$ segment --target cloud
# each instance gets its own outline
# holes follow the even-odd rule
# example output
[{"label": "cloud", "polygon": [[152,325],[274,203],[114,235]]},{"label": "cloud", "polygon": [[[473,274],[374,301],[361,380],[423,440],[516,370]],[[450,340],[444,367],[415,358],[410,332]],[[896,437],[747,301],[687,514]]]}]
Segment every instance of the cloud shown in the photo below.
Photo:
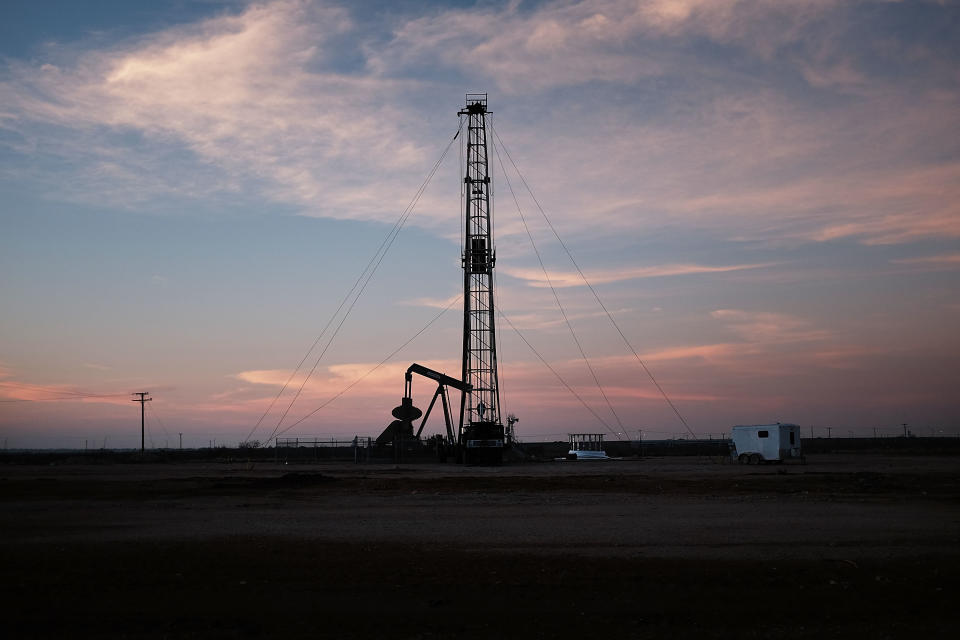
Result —
[{"label": "cloud", "polygon": [[0,383],[0,395],[10,400],[18,400],[41,403],[71,401],[99,404],[118,404],[126,406],[130,399],[127,394],[101,393],[80,389],[76,385],[68,384],[36,384],[17,381],[5,377],[4,381]]},{"label": "cloud", "polygon": [[410,300],[404,300],[401,304],[412,306],[422,306],[430,308],[445,309],[455,304],[457,300],[462,299],[462,294],[459,293],[448,297],[440,299],[428,297],[422,297]]},{"label": "cloud", "polygon": [[[563,332],[567,333],[566,322],[557,308],[554,299],[552,297],[544,300],[542,306],[532,301],[527,301],[525,307],[536,309],[525,313],[504,312],[505,305],[501,302],[500,307],[501,317],[509,319],[502,325],[504,329],[529,330],[548,330],[556,328],[563,328]],[[597,309],[595,304],[591,301],[590,310],[574,311],[576,307],[567,302],[564,307],[567,320],[572,321],[607,317],[607,312],[602,309]],[[630,312],[631,308],[608,308],[610,314],[616,316]]]},{"label": "cloud", "polygon": [[[354,26],[345,8],[320,3],[283,0],[250,6],[236,15],[225,15],[132,40],[106,50],[93,50],[61,65],[13,63],[0,89],[7,113],[2,125],[29,140],[46,135],[34,125],[55,126],[67,132],[63,153],[86,157],[86,174],[121,199],[132,197],[123,184],[135,184],[156,195],[240,192],[252,188],[271,199],[303,206],[306,213],[334,217],[394,218],[399,208],[393,191],[397,184],[387,180],[358,182],[355,177],[381,171],[388,175],[427,163],[423,151],[404,130],[407,119],[388,98],[398,87],[390,81],[335,71],[329,57]],[[185,163],[199,168],[199,179],[168,167]],[[140,134],[150,143],[138,145],[136,137],[106,142],[117,135]],[[185,150],[192,156],[171,162]]]},{"label": "cloud", "polygon": [[[548,139],[544,164],[530,181],[542,191],[564,193],[554,207],[561,215],[565,236],[595,224],[617,234],[668,226],[728,239],[801,244],[851,239],[869,245],[909,243],[932,237],[960,237],[960,166],[953,159],[958,151],[953,129],[960,126],[960,92],[910,95],[902,89],[886,87],[877,97],[851,99],[841,108],[800,105],[774,90],[745,90],[749,97],[723,93],[664,121],[638,122],[625,112],[614,116],[611,125],[566,120],[553,126],[573,129],[569,137],[591,139],[593,144],[570,149]],[[870,140],[870,154],[863,153],[863,140]],[[571,180],[568,167],[582,167]]]},{"label": "cloud", "polygon": [[[672,360],[688,360],[717,361],[734,356],[740,345],[733,343],[722,343],[718,344],[675,346],[646,353],[641,356],[643,360],[652,362]],[[624,357],[624,361],[629,361],[630,358]]]},{"label": "cloud", "polygon": [[892,262],[898,264],[917,265],[934,267],[939,268],[951,268],[960,265],[960,253],[953,253],[949,254],[943,254],[890,260]]},{"label": "cloud", "polygon": [[730,330],[747,342],[766,345],[823,341],[831,337],[830,331],[813,328],[810,321],[783,313],[750,311],[730,309],[718,309],[709,314],[721,322]]},{"label": "cloud", "polygon": [[868,80],[865,75],[855,68],[851,60],[844,60],[829,66],[820,66],[806,63],[802,65],[802,74],[804,78],[811,86],[819,88],[841,88],[851,91],[861,89],[868,85]]},{"label": "cloud", "polygon": [[405,22],[396,29],[393,41],[381,52],[372,53],[369,65],[383,76],[428,62],[471,69],[509,93],[523,93],[588,83],[635,83],[644,78],[664,75],[688,59],[661,45],[664,39],[705,38],[718,43],[737,45],[768,58],[778,49],[792,45],[807,24],[815,21],[838,2],[825,0],[744,1],[740,0],[654,0],[646,3],[623,0],[586,0],[579,2],[545,3],[527,12],[514,2],[501,9],[486,7],[445,11]]},{"label": "cloud", "polygon": [[846,220],[840,223],[825,225],[811,235],[817,241],[827,241],[851,236],[860,238],[863,243],[873,245],[896,244],[929,237],[960,237],[960,204],[957,199],[960,195],[960,164],[949,164],[942,166],[916,169],[887,176],[878,180],[876,175],[868,180],[848,180],[844,185],[840,180],[828,181],[820,187],[820,191],[835,194],[846,190],[847,207],[857,208],[846,216]]},{"label": "cloud", "polygon": [[[0,178],[41,181],[49,197],[136,209],[169,206],[176,197],[228,208],[234,201],[287,204],[304,215],[392,222],[444,141],[437,138],[438,99],[474,84],[497,86],[507,109],[504,131],[540,193],[553,194],[552,215],[566,235],[584,231],[620,234],[665,225],[680,225],[716,237],[823,243],[850,238],[866,244],[906,243],[929,237],[960,235],[958,179],[955,132],[960,124],[958,91],[940,76],[950,63],[928,46],[909,78],[874,71],[883,64],[913,60],[918,44],[906,34],[875,52],[858,31],[861,5],[829,0],[610,0],[436,9],[424,15],[394,14],[380,17],[391,32],[386,36],[352,14],[350,4],[279,0],[78,53],[52,47],[37,62],[9,61],[0,82],[0,143],[31,161],[0,166]],[[449,213],[450,202],[427,192],[413,222],[428,227]],[[521,232],[517,224],[501,220],[500,237]],[[722,46],[711,56],[702,54],[704,40]],[[792,78],[802,78],[809,91],[798,96]],[[566,86],[579,88],[564,95],[545,92]],[[453,71],[453,78],[438,74],[438,65]]]},{"label": "cloud", "polygon": [[[588,281],[592,284],[603,284],[643,278],[721,273],[774,266],[775,262],[723,266],[712,266],[693,264],[673,264],[605,271],[595,271],[585,274]],[[549,287],[542,270],[501,267],[500,272],[528,282],[531,287]],[[550,283],[555,287],[570,287],[585,286],[583,278],[576,272],[566,272],[554,271],[549,273]]]},{"label": "cloud", "polygon": [[[330,365],[314,373],[303,387],[303,395],[307,398],[327,398],[344,391],[349,385],[351,395],[359,395],[364,397],[377,396],[377,397],[402,395],[404,374],[410,363],[388,363],[379,366],[371,362],[358,362],[356,363],[341,363]],[[255,385],[261,385],[280,388],[290,379],[292,371],[286,370],[248,370],[232,375],[236,379]],[[427,367],[440,371],[459,371],[461,365],[452,361],[426,360],[420,363]],[[303,383],[307,372],[299,372],[287,386],[287,393],[291,396]]]}]

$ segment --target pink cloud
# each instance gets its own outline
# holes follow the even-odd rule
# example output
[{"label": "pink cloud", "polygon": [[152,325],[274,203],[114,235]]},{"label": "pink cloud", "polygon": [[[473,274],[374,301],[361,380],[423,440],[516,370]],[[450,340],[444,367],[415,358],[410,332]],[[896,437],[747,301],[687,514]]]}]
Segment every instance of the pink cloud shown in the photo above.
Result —
[{"label": "pink cloud", "polygon": [[462,294],[458,293],[446,298],[440,298],[422,297],[402,302],[406,305],[421,306],[432,308],[443,309],[454,306],[457,300],[462,299]]},{"label": "pink cloud", "polygon": [[953,253],[949,254],[943,254],[891,260],[891,262],[898,264],[917,265],[942,268],[952,268],[960,264],[960,253]]},{"label": "pink cloud", "polygon": [[823,341],[831,337],[830,332],[812,327],[809,321],[787,314],[771,312],[758,312],[729,309],[714,310],[710,315],[721,322],[745,341],[756,344],[772,344]]},{"label": "pink cloud", "polygon": [[739,45],[768,58],[775,50],[796,40],[801,28],[838,3],[832,0],[782,0],[778,2],[745,2],[741,0],[656,0],[640,3],[624,0],[586,0],[574,3],[546,4],[524,13],[514,3],[501,10],[483,8],[447,11],[401,24],[390,47],[373,55],[370,65],[383,75],[397,68],[417,64],[443,50],[443,62],[479,70],[507,92],[524,92],[596,81],[634,83],[645,77],[664,74],[667,68],[678,63],[664,50],[658,56],[638,55],[631,47],[647,38],[696,36]]},{"label": "pink cloud", "polygon": [[[59,65],[12,64],[11,80],[0,84],[0,96],[9,108],[12,127],[28,121],[56,124],[79,132],[81,140],[62,139],[64,153],[82,154],[100,200],[114,193],[119,204],[142,203],[146,196],[241,190],[245,183],[259,183],[269,198],[304,206],[306,214],[393,220],[397,192],[405,183],[404,170],[424,163],[423,150],[397,125],[406,119],[387,98],[394,87],[391,80],[313,71],[331,51],[329,40],[354,28],[346,9],[324,3],[281,0],[251,5],[237,15],[222,15],[196,24],[176,27],[105,50],[89,52]],[[198,179],[153,165],[160,160],[118,147],[108,147],[95,134],[98,127],[141,131],[156,144],[183,143],[205,163],[223,172],[206,172]],[[356,186],[356,175],[370,172],[374,162],[381,178]]]},{"label": "pink cloud", "polygon": [[[759,263],[721,266],[713,266],[693,264],[671,264],[646,267],[625,268],[619,270],[591,271],[585,274],[590,284],[602,284],[635,279],[683,275],[715,274],[774,266],[777,263]],[[526,280],[532,287],[549,287],[541,270],[530,268],[501,267],[500,271],[518,279]],[[550,282],[555,287],[569,287],[586,286],[580,274],[574,271],[549,271]]]},{"label": "pink cloud", "polygon": [[11,374],[6,374],[0,385],[0,395],[7,399],[42,403],[71,401],[96,404],[125,404],[131,399],[125,394],[95,392],[81,389],[71,384],[37,384],[21,382],[11,379]]},{"label": "pink cloud", "polygon": [[[301,395],[304,400],[325,400],[349,388],[350,397],[377,398],[400,398],[403,392],[404,374],[410,363],[392,362],[379,366],[375,363],[341,363],[328,366],[314,373],[304,386]],[[272,387],[278,389],[284,385],[290,377],[291,370],[251,370],[241,372],[232,376],[250,384]],[[424,360],[420,364],[439,371],[450,371],[455,377],[459,376],[460,362],[437,360]],[[307,372],[301,372],[296,375],[287,387],[287,397],[291,397],[304,381]],[[425,385],[430,386],[429,382],[425,381],[415,386]]]},{"label": "pink cloud", "polygon": [[[734,343],[723,343],[719,344],[679,346],[667,348],[643,354],[641,356],[643,360],[652,362],[672,360],[686,360],[693,359],[711,362],[721,361],[729,358],[735,354],[740,346]],[[624,356],[624,361],[628,361],[632,357]]]},{"label": "pink cloud", "polygon": [[[255,188],[268,199],[297,204],[305,215],[384,220],[395,219],[398,193],[408,194],[437,139],[418,139],[424,113],[412,111],[404,92],[416,87],[407,71],[441,60],[526,95],[532,90],[600,81],[632,88],[648,76],[685,76],[702,63],[669,47],[650,56],[635,46],[651,39],[704,38],[735,45],[761,57],[810,36],[803,31],[844,3],[832,0],[659,0],[641,3],[614,0],[441,11],[399,22],[392,42],[364,47],[365,71],[346,74],[323,70],[338,37],[361,34],[345,6],[284,0],[251,5],[241,12],[174,28],[60,62],[12,63],[0,89],[3,126],[18,132],[22,152],[33,153],[39,141],[27,122],[57,125],[56,148],[75,159],[83,179],[57,182],[56,190],[75,189],[66,196],[134,208],[172,194],[200,197]],[[953,157],[946,143],[957,128],[958,95],[941,84],[919,93],[864,74],[836,45],[817,40],[793,62],[817,91],[856,86],[865,92],[842,107],[806,108],[772,88],[734,89],[694,102],[666,121],[638,119],[632,106],[588,114],[576,107],[546,114],[540,127],[519,128],[513,137],[541,193],[558,193],[555,219],[572,233],[601,226],[613,233],[672,223],[693,224],[735,237],[815,243],[851,237],[866,244],[902,243],[927,237],[960,236],[956,163],[935,166],[936,159]],[[163,157],[110,145],[100,134],[104,128],[142,132],[153,143],[184,145],[198,157],[204,171],[176,170]],[[421,202],[418,220],[426,226],[449,213],[449,203],[429,192]],[[521,232],[515,221],[503,219],[500,237]],[[871,140],[871,162],[862,162],[862,140]],[[707,73],[728,73],[706,63]],[[544,133],[559,130],[568,135],[552,138]]]}]

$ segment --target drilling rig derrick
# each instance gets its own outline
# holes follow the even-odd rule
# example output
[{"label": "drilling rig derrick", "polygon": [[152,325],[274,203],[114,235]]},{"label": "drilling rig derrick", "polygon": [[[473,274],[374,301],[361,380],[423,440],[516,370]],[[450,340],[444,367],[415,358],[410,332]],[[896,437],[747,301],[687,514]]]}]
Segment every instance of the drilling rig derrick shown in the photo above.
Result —
[{"label": "drilling rig derrick", "polygon": [[[462,372],[459,380],[417,364],[412,364],[405,374],[405,391],[401,404],[393,410],[394,420],[376,440],[379,445],[393,447],[397,459],[406,442],[420,442],[420,436],[437,399],[441,400],[447,432],[442,446],[455,450],[459,460],[468,464],[499,465],[502,461],[505,439],[505,431],[501,418],[496,347],[494,293],[494,270],[496,255],[493,239],[493,219],[491,206],[492,184],[489,173],[487,145],[487,94],[466,94],[466,106],[457,115],[466,118],[464,196],[463,201],[464,243],[461,249],[464,311],[463,324]],[[411,373],[434,379],[439,384],[425,416],[413,403],[411,389]],[[461,392],[458,428],[454,434],[448,387]],[[413,424],[422,414],[424,418],[415,434]],[[516,419],[511,416],[510,431]]]},{"label": "drilling rig derrick", "polygon": [[457,114],[467,118],[467,126],[464,186],[464,244],[462,248],[462,265],[464,272],[464,311],[462,365],[462,380],[472,388],[463,397],[459,443],[466,462],[476,464],[499,464],[502,460],[504,429],[501,420],[496,349],[494,291],[494,269],[496,257],[493,235],[491,200],[492,185],[489,173],[486,118],[487,114],[487,94],[466,94],[466,107]]}]

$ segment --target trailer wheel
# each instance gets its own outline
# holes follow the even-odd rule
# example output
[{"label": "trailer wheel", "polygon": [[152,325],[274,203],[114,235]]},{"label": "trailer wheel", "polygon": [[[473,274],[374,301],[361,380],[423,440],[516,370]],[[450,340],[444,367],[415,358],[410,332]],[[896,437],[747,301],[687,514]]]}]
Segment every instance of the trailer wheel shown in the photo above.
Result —
[{"label": "trailer wheel", "polygon": [[751,454],[750,457],[750,464],[759,465],[762,461],[762,457],[758,454]]},{"label": "trailer wheel", "polygon": [[749,463],[749,459],[747,455],[745,454],[741,454],[738,458],[739,463],[743,465],[743,464],[747,464]]}]

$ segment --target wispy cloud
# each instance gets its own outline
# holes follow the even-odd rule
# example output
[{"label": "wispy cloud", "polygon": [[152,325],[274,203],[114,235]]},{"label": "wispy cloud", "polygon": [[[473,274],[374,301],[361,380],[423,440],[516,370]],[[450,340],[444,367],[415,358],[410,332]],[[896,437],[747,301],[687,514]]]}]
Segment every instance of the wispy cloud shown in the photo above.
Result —
[{"label": "wispy cloud", "polygon": [[[212,206],[235,197],[289,204],[305,215],[392,221],[442,143],[426,120],[438,112],[434,98],[472,84],[490,84],[509,94],[517,122],[512,145],[542,193],[556,194],[555,218],[568,233],[602,228],[612,234],[667,224],[695,225],[704,232],[731,237],[821,242],[849,238],[868,244],[905,243],[928,237],[960,235],[957,176],[955,132],[960,124],[960,94],[938,76],[947,65],[930,50],[922,57],[927,76],[903,84],[863,63],[877,56],[854,47],[858,8],[837,0],[658,0],[642,3],[614,0],[436,9],[427,15],[395,14],[388,39],[355,19],[348,4],[279,0],[62,58],[53,47],[47,61],[10,61],[0,85],[0,128],[12,133],[3,142],[20,154],[66,160],[71,176],[52,179],[32,162],[2,168],[8,179],[47,180],[51,196],[146,209],[173,197],[200,199]],[[742,58],[778,77],[803,77],[814,92],[799,102],[788,84],[762,83],[727,63]],[[543,101],[547,89],[601,84],[620,99],[592,101],[593,89]],[[426,226],[447,213],[450,204],[428,193],[414,222]],[[880,53],[893,60],[908,60],[917,43],[890,41]],[[726,48],[724,57],[704,57],[696,43],[706,40]],[[460,74],[447,85],[437,79],[437,64]],[[663,79],[673,91],[650,90],[648,79]],[[344,68],[339,55],[345,47],[358,63]],[[505,220],[500,233],[519,233],[519,227]],[[859,92],[837,101],[830,93],[851,91]],[[639,114],[633,100],[652,108]],[[533,108],[538,121],[524,122]]]},{"label": "wispy cloud", "polygon": [[944,268],[952,268],[960,265],[960,253],[952,253],[948,254],[942,254],[890,260],[892,262],[898,264],[917,265]]},{"label": "wispy cloud", "polygon": [[[716,361],[733,356],[740,346],[735,343],[677,346],[642,354],[642,360],[652,362],[672,360],[690,360]],[[624,356],[621,361],[629,363],[629,358]]]},{"label": "wispy cloud", "polygon": [[[305,385],[306,372],[298,373],[288,385],[288,395],[292,396],[303,383],[303,393],[305,398],[320,399],[328,398],[343,391],[349,386],[358,383],[355,387],[351,387],[351,396],[371,397],[402,396],[404,374],[410,363],[387,363],[378,367],[376,363],[358,363],[341,363],[330,365],[312,375]],[[237,379],[250,384],[280,388],[290,379],[292,371],[286,370],[248,370],[232,375]],[[421,364],[430,368],[441,371],[459,372],[460,364],[452,361],[424,360]]]},{"label": "wispy cloud", "polygon": [[[393,185],[381,181],[356,184],[355,176],[378,170],[390,173],[425,162],[421,148],[396,125],[407,120],[387,98],[397,87],[389,81],[333,71],[328,59],[336,47],[330,42],[354,28],[347,10],[341,7],[320,3],[281,0],[252,6],[239,13],[171,29],[53,65],[12,64],[0,92],[8,111],[2,125],[29,140],[45,134],[36,130],[35,124],[54,125],[70,132],[65,149],[75,155],[91,138],[99,141],[85,153],[99,174],[97,182],[150,184],[151,169],[160,169],[153,192],[185,190],[189,196],[194,182],[168,170],[169,158],[185,148],[206,175],[212,166],[219,175],[207,183],[208,190],[240,192],[253,184],[265,196],[305,207],[305,212],[333,217],[373,217],[395,215],[396,197],[386,197]],[[126,142],[104,149],[104,129],[146,135],[153,150]]]},{"label": "wispy cloud", "polygon": [[445,309],[455,304],[456,301],[462,297],[460,293],[444,298],[440,298],[422,297],[413,299],[408,301],[404,300],[401,304],[412,306],[421,306],[440,309]]},{"label": "wispy cloud", "polygon": [[660,38],[702,37],[721,43],[739,45],[768,58],[776,49],[789,46],[800,35],[803,26],[818,18],[837,2],[822,0],[785,0],[781,2],[747,2],[740,0],[657,0],[641,3],[618,0],[587,0],[579,2],[547,3],[528,11],[515,2],[503,8],[487,7],[446,11],[406,22],[397,28],[392,44],[371,56],[370,66],[382,74],[435,61],[436,52],[443,51],[440,64],[474,69],[506,91],[516,93],[594,82],[634,83],[645,77],[659,76],[681,63],[677,55],[664,49],[656,50]]},{"label": "wispy cloud", "polygon": [[[772,266],[776,263],[759,263],[738,265],[714,266],[691,264],[672,264],[605,271],[592,271],[584,274],[591,284],[603,284],[636,279],[671,276],[724,273]],[[542,270],[510,267],[501,267],[500,271],[516,278],[527,281],[530,286],[539,287],[549,287]],[[576,272],[549,271],[549,278],[554,287],[567,287],[586,286],[582,277]]]},{"label": "wispy cloud", "polygon": [[126,394],[107,393],[86,390],[72,384],[39,384],[22,382],[6,377],[0,384],[0,397],[8,399],[42,403],[49,402],[61,402],[67,400],[85,403],[104,404],[121,404],[126,406],[130,399]]},{"label": "wispy cloud", "polygon": [[783,313],[750,311],[729,309],[714,310],[710,315],[721,322],[745,341],[753,343],[773,344],[822,341],[832,337],[829,331],[813,327],[810,321]]}]

